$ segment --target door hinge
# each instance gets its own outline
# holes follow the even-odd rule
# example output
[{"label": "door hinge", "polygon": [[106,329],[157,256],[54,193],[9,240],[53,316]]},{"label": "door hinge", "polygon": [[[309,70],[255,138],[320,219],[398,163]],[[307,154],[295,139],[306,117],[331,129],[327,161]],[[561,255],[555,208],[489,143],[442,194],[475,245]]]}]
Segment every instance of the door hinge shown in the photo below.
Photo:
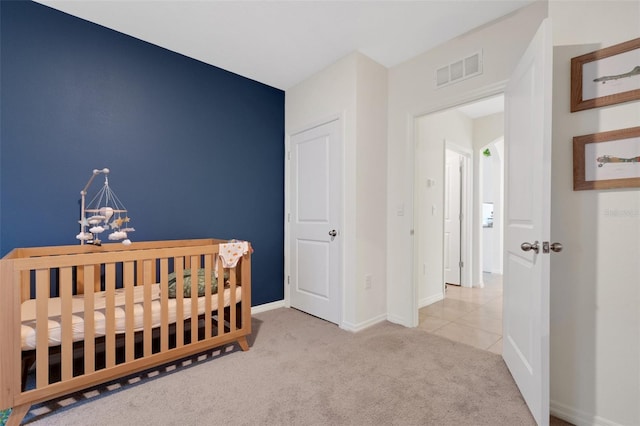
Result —
[{"label": "door hinge", "polygon": [[290,282],[290,277],[288,274],[287,279],[287,283],[289,286]]},{"label": "door hinge", "polygon": [[287,154],[287,160],[290,160],[291,158],[291,151],[288,151]]},{"label": "door hinge", "polygon": [[288,213],[287,216],[287,222],[290,222],[290,213]]},{"label": "door hinge", "polygon": [[465,262],[461,261],[459,263],[459,268],[463,268],[464,267],[464,263]]}]

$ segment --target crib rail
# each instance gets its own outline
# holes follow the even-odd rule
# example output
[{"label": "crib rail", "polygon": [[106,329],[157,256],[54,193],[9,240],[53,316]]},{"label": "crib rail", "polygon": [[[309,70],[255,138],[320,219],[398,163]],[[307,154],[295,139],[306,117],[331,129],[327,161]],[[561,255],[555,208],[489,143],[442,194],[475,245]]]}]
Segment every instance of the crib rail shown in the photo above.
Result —
[{"label": "crib rail", "polygon": [[[250,252],[241,258],[237,266],[227,271],[228,278],[225,289],[225,271],[218,257],[220,240],[208,239],[137,243],[125,248],[119,244],[106,244],[102,247],[78,246],[20,249],[12,251],[0,261],[0,409],[27,406],[204,351],[208,349],[237,341],[243,350],[248,350],[246,336],[251,333],[250,294],[251,277]],[[36,310],[36,350],[22,352],[21,333],[21,302],[34,298]],[[60,346],[51,347],[49,343],[49,300],[52,296],[60,299]],[[185,269],[203,269],[205,282],[204,311],[198,309],[197,276],[191,278],[191,297],[183,296]],[[73,304],[79,299],[83,302],[84,322],[84,340],[73,342],[74,319]],[[104,332],[97,333],[94,318],[96,292],[104,299]],[[116,334],[116,292],[124,294],[124,332]],[[170,272],[175,272],[175,320],[171,322],[169,311],[168,277]],[[154,327],[152,320],[152,287],[159,283],[160,324]],[[137,329],[134,323],[134,304],[142,305],[143,325]],[[36,378],[26,386],[24,379],[26,369],[32,360]],[[211,282],[213,269],[217,269],[218,295],[212,298]],[[224,296],[228,292],[227,304]]]}]

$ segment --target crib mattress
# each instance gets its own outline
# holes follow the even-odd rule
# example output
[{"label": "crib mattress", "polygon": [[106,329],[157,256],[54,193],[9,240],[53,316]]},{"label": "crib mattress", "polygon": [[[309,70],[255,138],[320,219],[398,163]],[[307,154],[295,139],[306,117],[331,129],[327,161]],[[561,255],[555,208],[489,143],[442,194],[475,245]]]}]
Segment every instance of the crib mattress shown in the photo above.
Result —
[{"label": "crib mattress", "polygon": [[[31,299],[22,303],[21,310],[21,340],[22,350],[31,350],[36,348],[36,299]],[[56,346],[61,344],[61,298],[48,298],[48,336],[49,346]],[[84,320],[85,316],[84,307],[84,295],[72,296],[72,324],[73,342],[84,340]],[[106,292],[97,292],[94,296],[94,311],[95,337],[104,336],[106,328]],[[115,329],[117,334],[125,332],[125,298],[124,289],[116,289],[115,294]],[[134,331],[141,331],[144,327],[143,286],[134,287]],[[152,299],[151,306],[152,327],[158,327],[161,322],[161,308],[159,284],[153,284],[151,291]],[[177,299],[168,299],[168,317],[169,323],[176,322]],[[183,298],[183,321],[191,316],[191,298]],[[224,307],[229,306],[231,298],[231,291],[228,287],[224,290]],[[204,313],[206,297],[198,297],[198,314]],[[216,310],[218,305],[218,294],[212,294],[211,299],[212,310]],[[237,286],[235,292],[235,302],[241,302],[241,287]]]}]

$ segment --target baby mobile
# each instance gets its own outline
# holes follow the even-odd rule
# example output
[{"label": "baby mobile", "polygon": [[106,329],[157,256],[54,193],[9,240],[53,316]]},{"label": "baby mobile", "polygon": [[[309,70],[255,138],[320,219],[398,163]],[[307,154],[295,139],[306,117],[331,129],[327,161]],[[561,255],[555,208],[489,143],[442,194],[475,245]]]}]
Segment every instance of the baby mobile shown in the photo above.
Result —
[{"label": "baby mobile", "polygon": [[[99,239],[99,235],[107,231],[111,231],[107,238],[112,241],[117,241],[121,240],[124,245],[130,245],[131,242],[127,234],[136,230],[129,225],[131,220],[128,216],[127,210],[109,186],[108,180],[109,168],[104,168],[101,170],[94,169],[91,177],[81,192],[81,202],[80,233],[75,237],[83,244],[101,245],[102,241]],[[99,174],[105,174],[105,181],[103,187],[93,198],[89,203],[85,205],[85,199],[87,191],[93,180]]]}]

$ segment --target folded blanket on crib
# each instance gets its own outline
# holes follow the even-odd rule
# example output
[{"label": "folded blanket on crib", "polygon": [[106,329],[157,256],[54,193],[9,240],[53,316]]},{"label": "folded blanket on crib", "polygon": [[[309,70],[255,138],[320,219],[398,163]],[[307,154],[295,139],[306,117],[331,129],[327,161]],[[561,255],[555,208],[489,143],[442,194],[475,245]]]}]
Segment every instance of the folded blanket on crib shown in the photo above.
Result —
[{"label": "folded blanket on crib", "polygon": [[[191,297],[192,279],[192,273],[191,269],[184,269],[183,297]],[[200,268],[197,272],[197,279],[198,297],[201,297],[205,295],[206,284],[205,279],[206,277],[204,269]],[[168,277],[168,298],[176,298],[176,284],[177,280],[176,273],[172,272]],[[213,294],[217,293],[217,289],[218,285],[215,270],[211,270],[211,293]],[[225,274],[225,279],[228,279],[228,271]]]}]

